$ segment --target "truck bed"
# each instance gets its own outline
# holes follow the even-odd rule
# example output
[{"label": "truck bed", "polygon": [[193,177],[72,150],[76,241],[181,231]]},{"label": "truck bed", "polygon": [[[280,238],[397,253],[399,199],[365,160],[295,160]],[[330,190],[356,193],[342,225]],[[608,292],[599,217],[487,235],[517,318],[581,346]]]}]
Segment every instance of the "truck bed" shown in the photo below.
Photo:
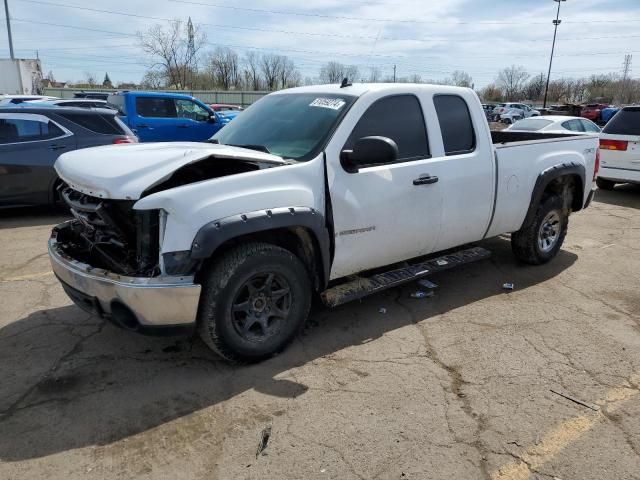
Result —
[{"label": "truck bed", "polygon": [[496,172],[497,182],[495,212],[488,237],[520,229],[531,200],[531,197],[538,174],[556,165],[583,165],[586,159],[585,172],[586,176],[582,199],[584,204],[591,188],[591,178],[593,174],[595,162],[595,154],[598,148],[598,134],[591,135],[524,132],[491,132],[495,150]]}]

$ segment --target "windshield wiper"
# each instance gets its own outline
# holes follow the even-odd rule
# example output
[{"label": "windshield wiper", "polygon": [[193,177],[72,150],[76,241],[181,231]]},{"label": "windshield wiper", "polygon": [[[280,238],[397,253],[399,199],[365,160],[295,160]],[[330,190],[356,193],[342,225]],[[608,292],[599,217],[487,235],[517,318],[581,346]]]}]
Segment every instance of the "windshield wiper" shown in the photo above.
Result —
[{"label": "windshield wiper", "polygon": [[229,146],[231,146],[248,149],[254,150],[270,154],[271,153],[267,148],[266,146],[254,144],[229,144]]}]

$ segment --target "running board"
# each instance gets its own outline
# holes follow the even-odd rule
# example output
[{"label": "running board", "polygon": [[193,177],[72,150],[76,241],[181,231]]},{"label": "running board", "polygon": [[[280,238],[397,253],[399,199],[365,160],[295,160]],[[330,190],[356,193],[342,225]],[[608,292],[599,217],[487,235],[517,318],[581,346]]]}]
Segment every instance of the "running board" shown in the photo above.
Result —
[{"label": "running board", "polygon": [[453,268],[457,266],[489,258],[492,252],[480,247],[474,247],[435,258],[422,262],[366,277],[356,276],[351,280],[328,289],[321,293],[322,300],[328,307],[334,307],[363,297],[367,295],[410,282],[428,275]]}]

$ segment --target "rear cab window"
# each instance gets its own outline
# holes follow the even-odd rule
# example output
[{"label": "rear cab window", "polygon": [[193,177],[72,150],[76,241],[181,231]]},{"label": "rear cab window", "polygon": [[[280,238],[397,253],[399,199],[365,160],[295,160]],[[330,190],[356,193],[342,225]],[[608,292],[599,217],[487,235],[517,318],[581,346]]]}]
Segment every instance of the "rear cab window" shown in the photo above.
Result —
[{"label": "rear cab window", "polygon": [[611,118],[602,131],[604,134],[623,135],[640,136],[640,107],[625,107],[614,116]]},{"label": "rear cab window", "polygon": [[172,98],[154,97],[145,97],[139,96],[135,98],[137,115],[152,118],[176,118],[177,114],[175,102]]},{"label": "rear cab window", "polygon": [[381,136],[389,138],[397,144],[399,153],[397,162],[401,162],[429,158],[430,153],[424,116],[418,98],[409,94],[402,94],[382,98],[374,102],[365,112],[359,120],[342,149],[352,149],[355,142],[361,138],[369,136]]},{"label": "rear cab window", "polygon": [[433,100],[441,130],[445,153],[448,156],[469,153],[475,151],[476,141],[475,132],[469,109],[467,103],[463,98],[457,95],[442,94],[434,96]]}]

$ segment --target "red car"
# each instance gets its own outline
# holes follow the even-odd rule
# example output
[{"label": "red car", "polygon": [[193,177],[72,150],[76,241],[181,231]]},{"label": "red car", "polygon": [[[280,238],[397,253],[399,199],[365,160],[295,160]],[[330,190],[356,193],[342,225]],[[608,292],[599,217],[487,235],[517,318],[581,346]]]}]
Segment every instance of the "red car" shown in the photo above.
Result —
[{"label": "red car", "polygon": [[244,109],[241,107],[236,105],[226,104],[210,104],[209,106],[215,111],[217,112],[222,111],[227,111],[231,110],[236,111],[241,111]]},{"label": "red car", "polygon": [[606,104],[595,103],[597,104],[589,104],[584,106],[581,111],[580,116],[588,119],[596,123],[601,121],[601,111],[609,106]]}]

